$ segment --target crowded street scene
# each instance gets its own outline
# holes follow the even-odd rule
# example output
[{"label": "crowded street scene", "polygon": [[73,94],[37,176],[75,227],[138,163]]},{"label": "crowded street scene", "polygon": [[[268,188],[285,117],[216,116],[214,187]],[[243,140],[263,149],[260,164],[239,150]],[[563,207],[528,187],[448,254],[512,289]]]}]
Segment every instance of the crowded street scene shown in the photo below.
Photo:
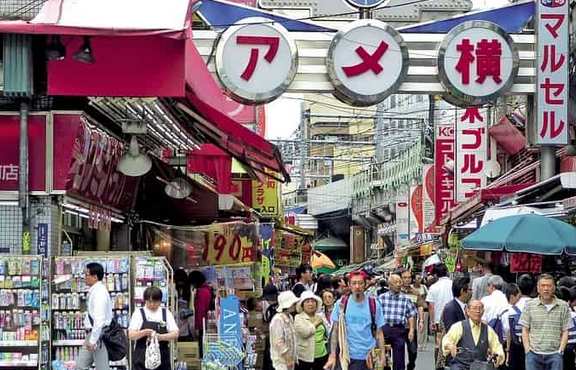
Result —
[{"label": "crowded street scene", "polygon": [[576,370],[576,33],[575,0],[1,0],[0,5],[0,305],[0,370]]}]

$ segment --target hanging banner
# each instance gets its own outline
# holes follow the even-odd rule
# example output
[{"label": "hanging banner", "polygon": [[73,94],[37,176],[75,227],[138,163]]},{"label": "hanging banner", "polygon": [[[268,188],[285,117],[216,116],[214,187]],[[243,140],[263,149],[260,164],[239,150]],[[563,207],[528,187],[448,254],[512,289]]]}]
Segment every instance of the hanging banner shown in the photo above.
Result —
[{"label": "hanging banner", "polygon": [[44,257],[48,257],[48,224],[46,223],[38,223],[37,228],[37,254],[41,255]]},{"label": "hanging banner", "polygon": [[436,225],[440,225],[441,218],[448,213],[455,206],[454,187],[454,177],[453,173],[454,169],[454,126],[452,120],[447,119],[437,125],[435,144],[435,205],[436,209],[435,214],[435,219]]},{"label": "hanging banner", "polygon": [[208,349],[209,356],[219,360],[225,365],[230,366],[235,366],[243,359],[242,348],[242,329],[241,325],[239,299],[234,296],[229,296],[220,300],[220,307],[219,326],[218,331],[220,339],[225,345],[217,345]]},{"label": "hanging banner", "polygon": [[487,184],[487,178],[484,167],[487,160],[488,151],[487,122],[486,110],[479,108],[458,109],[456,144],[456,154],[454,171],[456,191],[455,192],[457,204],[463,202],[470,198]]},{"label": "hanging banner", "polygon": [[417,234],[423,232],[423,185],[418,185],[416,186],[411,186],[410,191],[410,209],[409,213],[410,225],[409,227],[410,233],[409,239],[411,240],[416,237]]},{"label": "hanging banner", "polygon": [[302,263],[302,248],[305,242],[305,237],[280,230],[276,230],[275,235],[275,241],[273,257],[274,265],[281,267],[296,267]]},{"label": "hanging banner", "polygon": [[203,254],[204,261],[209,265],[235,264],[245,262],[256,262],[256,252],[260,243],[260,238],[257,225],[252,223],[235,222],[210,225],[205,231],[205,242]]},{"label": "hanging banner", "polygon": [[273,254],[274,232],[274,224],[261,224],[259,228],[262,242],[262,257],[261,276],[263,280],[263,286],[265,286],[273,275]]},{"label": "hanging banner", "polygon": [[405,187],[398,191],[397,199],[396,204],[396,248],[409,245],[410,242],[409,237],[410,232],[409,227],[409,205],[408,201],[409,199],[408,195],[409,191],[409,188]]},{"label": "hanging banner", "polygon": [[569,51],[569,0],[536,0],[537,52],[537,82],[536,86],[537,108],[536,118],[537,122],[537,145],[568,145],[568,98],[569,90],[568,77],[570,52]]},{"label": "hanging banner", "polygon": [[424,231],[428,231],[428,228],[434,225],[435,212],[434,199],[434,183],[435,179],[434,175],[435,169],[434,165],[429,164],[423,166],[422,193],[422,205],[423,221]]},{"label": "hanging banner", "polygon": [[280,186],[279,182],[268,177],[264,182],[259,180],[254,180],[252,183],[252,207],[264,217],[269,218],[273,218],[281,216],[280,201],[279,190]]}]

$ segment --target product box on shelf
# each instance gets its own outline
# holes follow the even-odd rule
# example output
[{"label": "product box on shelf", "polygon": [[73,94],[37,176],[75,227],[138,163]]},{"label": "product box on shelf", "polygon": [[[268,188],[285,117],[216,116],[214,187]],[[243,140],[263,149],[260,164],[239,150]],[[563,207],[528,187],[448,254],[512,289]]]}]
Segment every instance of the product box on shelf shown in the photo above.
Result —
[{"label": "product box on shelf", "polygon": [[199,352],[199,346],[198,342],[178,342],[177,346],[178,348],[178,362],[186,362],[187,364],[192,361],[200,361]]}]

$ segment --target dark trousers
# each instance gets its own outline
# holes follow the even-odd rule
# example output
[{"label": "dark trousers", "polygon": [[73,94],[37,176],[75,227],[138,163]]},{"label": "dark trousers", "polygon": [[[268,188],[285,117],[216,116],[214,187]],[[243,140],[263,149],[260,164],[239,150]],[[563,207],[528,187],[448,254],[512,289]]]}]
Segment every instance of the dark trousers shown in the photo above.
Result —
[{"label": "dark trousers", "polygon": [[351,359],[348,368],[348,370],[370,370],[367,365],[366,360],[359,360]]},{"label": "dark trousers", "polygon": [[313,367],[314,363],[312,362],[307,362],[300,360],[298,360],[298,362],[295,366],[295,370],[313,370]]},{"label": "dark trousers", "polygon": [[384,330],[385,341],[390,344],[392,348],[393,358],[393,370],[405,370],[405,346],[407,335],[407,329],[403,326],[384,326],[383,330]]},{"label": "dark trousers", "polygon": [[313,366],[313,370],[323,370],[324,366],[325,366],[328,359],[328,355],[326,355],[324,356],[319,358],[315,358],[314,361]]},{"label": "dark trousers", "polygon": [[508,368],[515,370],[525,370],[525,353],[523,345],[519,344],[512,343],[509,354],[509,364]]},{"label": "dark trousers", "polygon": [[414,333],[414,337],[412,341],[408,341],[409,328],[406,332],[406,343],[408,355],[408,364],[406,365],[406,369],[409,370],[414,370],[416,366],[416,362],[418,351],[418,343],[417,332],[415,329]]},{"label": "dark trousers", "polygon": [[571,350],[565,350],[563,364],[564,370],[573,370],[576,368],[575,361],[576,361],[575,357],[575,350],[573,349]]}]

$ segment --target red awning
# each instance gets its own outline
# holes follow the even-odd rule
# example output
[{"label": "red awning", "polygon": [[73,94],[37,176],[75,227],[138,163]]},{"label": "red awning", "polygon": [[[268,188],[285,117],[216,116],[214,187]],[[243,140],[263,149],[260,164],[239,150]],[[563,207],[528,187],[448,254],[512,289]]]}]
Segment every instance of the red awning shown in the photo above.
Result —
[{"label": "red awning", "polygon": [[280,153],[277,147],[231,118],[226,112],[231,112],[238,103],[228,100],[208,69],[204,61],[193,43],[189,42],[186,46],[186,99],[177,104],[180,109],[194,118],[197,123],[197,128],[210,138],[213,143],[252,169],[262,174],[274,177],[286,183],[290,178],[283,165]]},{"label": "red awning", "polygon": [[150,1],[126,0],[87,0],[79,2],[74,0],[48,0],[43,5],[36,17],[32,21],[10,20],[0,20],[0,33],[38,34],[55,35],[146,36],[154,35],[182,39],[189,38],[191,34],[190,27],[190,5],[192,0]]},{"label": "red awning", "polygon": [[450,222],[453,224],[464,220],[485,207],[486,204],[491,203],[499,202],[501,197],[512,194],[529,186],[533,185],[533,183],[522,184],[483,189],[479,191],[465,202],[460,204],[449,212],[446,216],[441,219],[441,224],[446,224]]}]

